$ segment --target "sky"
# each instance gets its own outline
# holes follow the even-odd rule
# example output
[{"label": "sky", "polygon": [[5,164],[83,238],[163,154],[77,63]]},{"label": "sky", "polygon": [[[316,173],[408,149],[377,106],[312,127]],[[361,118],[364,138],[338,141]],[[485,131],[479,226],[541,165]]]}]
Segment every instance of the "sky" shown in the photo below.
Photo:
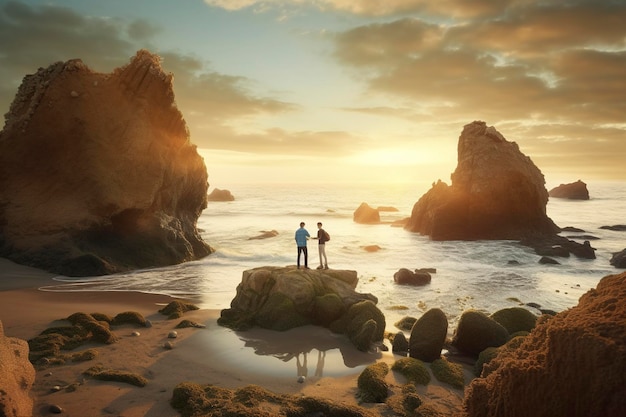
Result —
[{"label": "sky", "polygon": [[604,0],[213,0],[21,0],[0,0],[0,111],[6,114],[23,77],[55,62],[78,58],[95,71],[107,72],[124,65],[143,47],[160,56],[164,70],[173,74],[176,102],[190,129],[190,138],[206,161],[211,187],[226,188],[238,183],[344,183],[429,184],[440,179],[450,184],[450,175],[456,167],[458,139],[464,125],[480,119],[501,132],[538,166],[549,184],[606,180],[626,181],[626,1]]}]

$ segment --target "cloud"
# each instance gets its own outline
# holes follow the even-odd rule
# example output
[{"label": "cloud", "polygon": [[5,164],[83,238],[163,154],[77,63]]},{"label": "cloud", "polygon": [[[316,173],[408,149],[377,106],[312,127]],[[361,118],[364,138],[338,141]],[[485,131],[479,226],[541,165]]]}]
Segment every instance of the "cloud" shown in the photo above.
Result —
[{"label": "cloud", "polygon": [[154,38],[162,29],[144,20],[128,20],[109,18],[86,17],[67,8],[51,6],[32,7],[22,3],[11,1],[0,7],[0,108],[3,114],[7,111],[24,76],[55,62],[79,58],[95,71],[108,72],[127,63],[137,50],[146,47],[161,56],[164,71],[174,73],[174,89],[178,106],[183,113],[192,133],[192,140],[202,147],[218,149],[239,149],[249,145],[258,152],[274,152],[280,143],[293,146],[285,146],[283,152],[300,152],[307,147],[301,137],[308,136],[307,140],[323,141],[327,134],[295,133],[290,141],[288,132],[267,131],[253,136],[239,136],[236,130],[227,126],[239,118],[293,111],[298,108],[294,104],[254,93],[254,81],[243,77],[225,74],[211,70],[209,64],[193,56],[171,51],[157,51],[149,47],[157,43]]}]

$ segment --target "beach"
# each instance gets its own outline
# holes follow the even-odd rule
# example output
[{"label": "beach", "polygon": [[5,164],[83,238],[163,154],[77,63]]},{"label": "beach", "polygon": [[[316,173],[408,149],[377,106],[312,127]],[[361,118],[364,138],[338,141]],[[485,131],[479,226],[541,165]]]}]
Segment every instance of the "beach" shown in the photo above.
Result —
[{"label": "beach", "polygon": [[[364,364],[363,353],[345,346],[341,349],[344,363],[355,362],[363,365],[334,376],[309,373],[304,382],[298,382],[296,367],[292,375],[273,374],[255,366],[255,362],[265,359],[258,352],[250,354],[234,331],[216,325],[220,310],[202,309],[186,312],[182,318],[202,324],[207,327],[174,329],[181,319],[170,320],[157,311],[175,299],[171,296],[127,291],[96,291],[52,292],[39,289],[56,283],[50,274],[0,259],[0,316],[6,336],[29,340],[48,327],[61,325],[63,319],[76,312],[103,313],[112,316],[122,312],[133,311],[140,313],[153,324],[150,328],[127,324],[111,328],[119,341],[108,345],[83,346],[77,349],[96,348],[99,356],[90,361],[52,365],[38,369],[31,395],[34,400],[33,416],[50,416],[50,405],[62,407],[64,416],[89,416],[110,415],[130,417],[147,416],[157,417],[180,415],[169,405],[176,384],[187,381],[233,389],[250,385],[258,385],[276,393],[324,398],[340,404],[357,406],[357,379]],[[452,415],[461,409],[463,390],[452,388],[433,379],[427,386],[417,386],[420,396],[443,415]],[[98,381],[83,375],[84,370],[98,364],[111,369],[139,374],[149,380],[145,387],[138,387],[119,382]],[[290,345],[303,343],[302,332],[296,338],[289,332],[272,332],[270,340],[273,349],[264,344],[265,352],[290,351]],[[400,392],[405,382],[401,376],[391,372],[386,376],[392,392]],[[389,351],[370,355],[372,361],[385,361],[391,365],[398,358]],[[377,416],[389,411],[384,404],[360,404]],[[177,331],[177,339],[167,338],[171,331]],[[315,332],[308,332],[310,339],[320,335]],[[469,367],[466,371],[466,384],[470,379]],[[163,347],[168,341],[172,344],[171,350]],[[70,393],[65,388],[70,386],[74,388]],[[316,362],[312,354],[309,362]],[[320,341],[311,340],[311,346]]]}]

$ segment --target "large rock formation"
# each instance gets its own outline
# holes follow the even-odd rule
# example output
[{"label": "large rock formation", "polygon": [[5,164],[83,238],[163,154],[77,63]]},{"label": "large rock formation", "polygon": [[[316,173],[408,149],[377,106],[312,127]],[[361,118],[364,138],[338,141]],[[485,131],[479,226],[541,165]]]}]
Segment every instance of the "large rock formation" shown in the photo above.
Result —
[{"label": "large rock formation", "polygon": [[94,73],[79,59],[56,63],[24,78],[0,134],[0,255],[14,261],[69,276],[100,275],[138,268],[162,266],[200,258],[212,251],[197,233],[196,222],[207,202],[207,170],[190,139],[186,124],[175,104],[171,75],[162,71],[159,58],[142,49],[127,65],[109,74]]},{"label": "large rock formation", "polygon": [[29,395],[35,380],[35,371],[28,359],[29,346],[26,341],[20,339],[5,337],[2,322],[0,322],[0,416],[11,417],[29,416],[33,415],[33,401]]},{"label": "large rock formation", "polygon": [[509,417],[544,416],[593,417],[623,417],[626,403],[626,273],[604,277],[596,287],[581,297],[577,306],[551,317],[543,316],[537,325],[518,347],[501,351],[497,357],[484,366],[482,377],[474,380],[469,387],[464,404],[465,417],[493,417],[505,415]]},{"label": "large rock formation", "polygon": [[404,229],[426,235],[435,240],[516,239],[538,234],[555,234],[560,230],[545,213],[548,196],[543,175],[530,159],[521,153],[515,142],[509,142],[493,127],[487,127],[484,122],[476,121],[465,126],[458,142],[458,165],[451,177],[452,186],[439,181],[414,205],[410,219]]},{"label": "large rock formation", "polygon": [[374,344],[382,341],[385,328],[385,317],[376,306],[377,300],[374,295],[354,292],[358,281],[356,271],[344,270],[321,270],[299,269],[295,267],[275,267],[267,266],[244,271],[241,282],[237,287],[235,298],[231,302],[231,308],[222,310],[218,324],[238,330],[246,330],[254,326],[281,331],[310,324],[328,327],[335,332],[346,334],[359,350],[366,351]]},{"label": "large rock formation", "polygon": [[564,184],[560,184],[559,186],[555,187],[549,191],[549,196],[556,198],[572,199],[581,200],[589,200],[589,193],[586,184],[580,180],[572,183]]}]

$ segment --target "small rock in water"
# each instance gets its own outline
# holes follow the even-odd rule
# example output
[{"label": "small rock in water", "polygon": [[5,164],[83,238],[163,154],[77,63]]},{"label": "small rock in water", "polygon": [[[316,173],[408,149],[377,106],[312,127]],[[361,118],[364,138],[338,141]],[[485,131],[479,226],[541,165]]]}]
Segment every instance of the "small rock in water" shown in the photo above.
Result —
[{"label": "small rock in water", "polygon": [[54,405],[50,405],[49,410],[52,413],[59,414],[63,412],[63,410],[60,406],[53,404]]},{"label": "small rock in water", "polygon": [[299,382],[297,383],[304,383],[306,379],[306,377],[304,376],[299,376],[297,381]]},{"label": "small rock in water", "polygon": [[145,323],[145,327],[147,328],[151,328],[152,326],[152,322],[150,320],[146,320]]},{"label": "small rock in water", "polygon": [[171,331],[170,333],[169,331],[168,338],[177,338],[177,332],[175,331]]}]

